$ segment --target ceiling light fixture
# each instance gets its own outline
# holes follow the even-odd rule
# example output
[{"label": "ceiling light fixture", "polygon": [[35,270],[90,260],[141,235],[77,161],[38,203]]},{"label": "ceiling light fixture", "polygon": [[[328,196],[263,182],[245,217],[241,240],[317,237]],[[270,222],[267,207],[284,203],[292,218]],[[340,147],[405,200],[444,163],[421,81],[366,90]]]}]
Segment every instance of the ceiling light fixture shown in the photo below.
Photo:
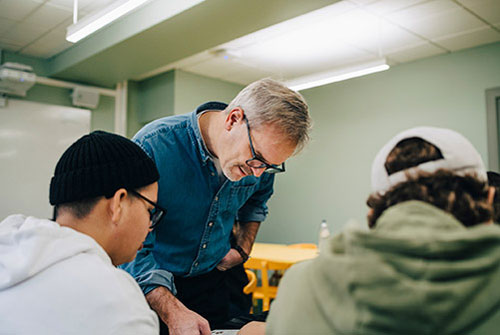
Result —
[{"label": "ceiling light fixture", "polygon": [[[108,25],[112,22],[138,8],[151,0],[117,0],[102,10],[88,16],[80,21],[75,23],[67,28],[66,40],[70,42],[75,43],[83,38]],[[77,1],[75,1],[75,6],[74,10],[75,12],[74,21],[75,21],[77,10]]]},{"label": "ceiling light fixture", "polygon": [[285,84],[290,88],[297,91],[341,81],[374,73],[386,70],[391,67],[386,62],[384,58],[379,60],[370,62],[343,69],[337,69],[329,71],[317,73],[294,79],[286,82]]}]

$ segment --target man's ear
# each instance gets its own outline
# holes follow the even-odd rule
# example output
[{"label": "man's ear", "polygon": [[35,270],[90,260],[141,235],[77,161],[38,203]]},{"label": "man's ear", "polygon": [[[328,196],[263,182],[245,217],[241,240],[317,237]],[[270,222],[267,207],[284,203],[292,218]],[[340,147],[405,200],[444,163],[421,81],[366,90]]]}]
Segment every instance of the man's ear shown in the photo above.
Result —
[{"label": "man's ear", "polygon": [[231,130],[233,126],[243,120],[244,114],[244,112],[240,107],[236,107],[231,110],[226,116],[225,121],[225,129],[227,130]]},{"label": "man's ear", "polygon": [[109,208],[111,216],[111,221],[116,224],[116,223],[120,222],[121,219],[123,215],[124,210],[123,205],[124,205],[124,201],[128,195],[128,193],[124,188],[120,188],[122,189],[117,190],[113,196],[110,200]]},{"label": "man's ear", "polygon": [[489,186],[488,191],[488,195],[487,199],[488,203],[492,205],[494,202],[495,195],[496,191],[495,187],[491,186]]}]

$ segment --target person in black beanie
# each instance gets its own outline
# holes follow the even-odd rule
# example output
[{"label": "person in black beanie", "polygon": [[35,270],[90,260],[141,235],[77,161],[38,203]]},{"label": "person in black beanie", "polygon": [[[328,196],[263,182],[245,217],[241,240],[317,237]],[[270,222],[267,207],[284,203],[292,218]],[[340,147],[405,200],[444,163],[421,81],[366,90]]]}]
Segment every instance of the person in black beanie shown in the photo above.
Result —
[{"label": "person in black beanie", "polygon": [[102,131],[95,131],[80,138],[67,149],[57,163],[50,185],[50,203],[55,206],[53,221],[18,215],[10,216],[0,223],[0,269],[0,323],[5,333],[107,334],[112,333],[157,334],[159,330],[158,318],[148,305],[138,285],[130,275],[115,266],[132,261],[148,234],[160,220],[166,211],[156,204],[159,174],[155,164],[140,147],[125,137]]}]

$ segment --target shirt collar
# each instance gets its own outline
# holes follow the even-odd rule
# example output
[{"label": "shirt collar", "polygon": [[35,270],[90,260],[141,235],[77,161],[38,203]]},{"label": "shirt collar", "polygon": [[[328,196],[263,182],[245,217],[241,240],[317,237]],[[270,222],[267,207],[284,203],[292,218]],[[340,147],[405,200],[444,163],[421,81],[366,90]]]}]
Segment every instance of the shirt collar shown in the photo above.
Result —
[{"label": "shirt collar", "polygon": [[211,155],[207,150],[202,137],[198,122],[198,114],[204,111],[209,110],[218,110],[223,111],[228,105],[224,103],[215,101],[211,101],[198,106],[191,114],[191,126],[194,132],[196,139],[199,151],[200,152],[202,161],[204,165],[211,159]]}]

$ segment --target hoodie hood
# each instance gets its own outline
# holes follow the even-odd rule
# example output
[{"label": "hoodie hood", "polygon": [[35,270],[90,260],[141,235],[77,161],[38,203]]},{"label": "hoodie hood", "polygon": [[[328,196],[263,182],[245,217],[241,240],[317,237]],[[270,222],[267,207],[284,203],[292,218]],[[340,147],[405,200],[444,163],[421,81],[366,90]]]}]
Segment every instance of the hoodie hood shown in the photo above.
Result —
[{"label": "hoodie hood", "polygon": [[365,231],[349,229],[331,238],[325,248],[316,259],[296,265],[287,271],[281,283],[277,298],[271,307],[267,329],[270,334],[461,334],[490,326],[496,322],[500,308],[500,226],[481,224],[467,229],[452,216],[435,207],[423,202],[409,201],[389,208],[378,220],[376,228],[371,231]]},{"label": "hoodie hood", "polygon": [[20,215],[11,215],[0,223],[0,290],[6,289],[32,277],[50,266],[81,253],[90,253],[98,255],[104,261],[111,264],[110,258],[94,239],[67,227],[61,227],[57,222]]}]

